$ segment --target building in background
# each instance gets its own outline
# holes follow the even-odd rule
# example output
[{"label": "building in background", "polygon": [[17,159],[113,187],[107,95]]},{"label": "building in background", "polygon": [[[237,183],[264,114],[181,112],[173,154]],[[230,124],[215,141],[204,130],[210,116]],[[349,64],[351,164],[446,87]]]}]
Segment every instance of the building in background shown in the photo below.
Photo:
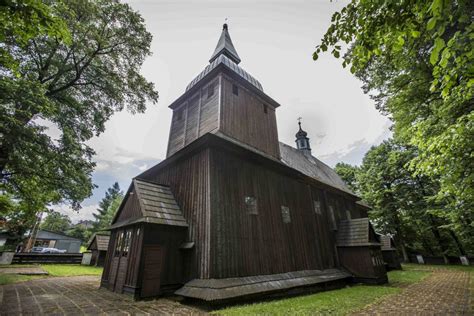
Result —
[{"label": "building in background", "polygon": [[110,237],[110,232],[98,232],[93,235],[88,243],[87,250],[91,251],[92,255],[90,264],[96,266],[103,266],[106,256],[108,248]]},{"label": "building in background", "polygon": [[36,235],[34,243],[34,247],[56,248],[62,250],[66,250],[67,253],[79,253],[82,242],[80,239],[68,236],[58,232],[54,232],[45,230],[39,230]]}]

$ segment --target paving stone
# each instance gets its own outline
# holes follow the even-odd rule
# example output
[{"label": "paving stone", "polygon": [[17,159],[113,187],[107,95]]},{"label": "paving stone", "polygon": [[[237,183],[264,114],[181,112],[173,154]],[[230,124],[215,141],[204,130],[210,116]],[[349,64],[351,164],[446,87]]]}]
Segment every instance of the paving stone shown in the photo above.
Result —
[{"label": "paving stone", "polygon": [[99,278],[95,276],[80,276],[78,277],[67,277],[40,279],[0,286],[0,309],[0,315],[42,315],[151,315],[189,315],[206,314],[202,311],[167,299],[160,299],[136,302],[129,297],[115,293],[99,289]]},{"label": "paving stone", "polygon": [[386,297],[382,300],[370,305],[359,311],[354,315],[460,315],[472,315],[469,307],[471,294],[469,289],[470,277],[468,272],[443,269],[435,269],[432,274],[420,282],[413,284],[405,289],[400,293]]}]

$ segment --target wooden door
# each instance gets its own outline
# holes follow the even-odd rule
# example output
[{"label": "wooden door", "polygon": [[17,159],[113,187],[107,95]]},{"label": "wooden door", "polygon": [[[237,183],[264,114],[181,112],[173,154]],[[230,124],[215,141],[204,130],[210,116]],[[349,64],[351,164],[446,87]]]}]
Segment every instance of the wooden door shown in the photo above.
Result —
[{"label": "wooden door", "polygon": [[147,245],[143,247],[144,253],[143,276],[141,292],[141,297],[147,297],[156,296],[159,294],[160,286],[160,277],[164,262],[164,248],[158,245]]}]

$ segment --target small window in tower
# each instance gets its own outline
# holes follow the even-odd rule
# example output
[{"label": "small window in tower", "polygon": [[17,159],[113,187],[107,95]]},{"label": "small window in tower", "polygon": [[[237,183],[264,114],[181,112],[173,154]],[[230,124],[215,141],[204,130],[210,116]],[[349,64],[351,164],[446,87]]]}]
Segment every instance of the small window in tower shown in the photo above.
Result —
[{"label": "small window in tower", "polygon": [[314,209],[315,213],[319,215],[321,215],[322,214],[321,209],[321,205],[320,201],[313,200],[315,201],[313,201]]},{"label": "small window in tower", "polygon": [[265,104],[263,104],[263,109],[265,114],[269,113],[268,112],[268,106]]},{"label": "small window in tower", "polygon": [[245,202],[247,213],[250,215],[258,215],[257,199],[255,197],[251,196],[245,196],[244,202]]},{"label": "small window in tower", "polygon": [[232,88],[233,94],[238,95],[238,86],[235,84],[233,84]]},{"label": "small window in tower", "polygon": [[207,89],[207,98],[209,98],[214,95],[214,84],[210,84]]},{"label": "small window in tower", "polygon": [[282,217],[283,223],[291,223],[290,211],[289,207],[282,205],[281,208]]}]

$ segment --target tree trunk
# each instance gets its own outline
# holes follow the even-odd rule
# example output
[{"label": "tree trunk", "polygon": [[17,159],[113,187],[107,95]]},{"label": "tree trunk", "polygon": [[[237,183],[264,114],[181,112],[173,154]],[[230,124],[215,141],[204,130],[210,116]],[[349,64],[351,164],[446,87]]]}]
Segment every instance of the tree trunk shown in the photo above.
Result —
[{"label": "tree trunk", "polygon": [[465,256],[466,254],[466,253],[460,241],[456,235],[453,230],[450,229],[448,230],[451,236],[455,242],[459,251],[459,253],[462,255],[460,256]]},{"label": "tree trunk", "polygon": [[442,252],[443,259],[445,264],[450,264],[446,255],[448,251],[448,250],[440,233],[433,215],[429,214],[430,224],[431,222],[430,228]]}]

